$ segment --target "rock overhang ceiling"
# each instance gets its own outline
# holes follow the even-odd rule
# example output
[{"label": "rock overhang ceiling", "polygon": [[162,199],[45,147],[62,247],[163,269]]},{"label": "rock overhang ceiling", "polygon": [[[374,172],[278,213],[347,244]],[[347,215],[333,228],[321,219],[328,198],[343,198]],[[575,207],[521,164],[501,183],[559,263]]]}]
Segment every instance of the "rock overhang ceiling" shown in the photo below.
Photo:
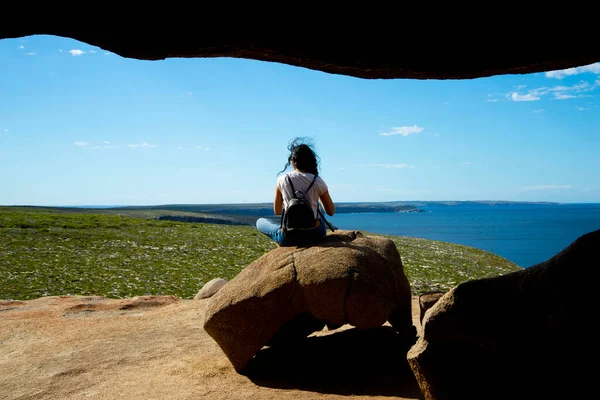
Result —
[{"label": "rock overhang ceiling", "polygon": [[481,20],[475,27],[466,14],[460,17],[453,16],[442,21],[406,22],[386,28],[342,22],[335,20],[306,23],[253,24],[249,23],[237,24],[221,15],[214,18],[209,25],[200,24],[189,29],[176,29],[149,22],[132,26],[130,22],[118,23],[98,22],[98,18],[89,21],[85,28],[72,28],[69,23],[58,24],[54,27],[40,26],[31,21],[14,28],[0,28],[0,39],[23,37],[33,35],[53,35],[71,38],[103,49],[127,58],[154,61],[169,58],[194,58],[231,57],[276,62],[331,73],[369,79],[470,79],[507,74],[524,74],[564,69],[586,65],[600,61],[600,48],[585,23],[561,23],[561,29],[539,28],[518,29],[505,19]]}]

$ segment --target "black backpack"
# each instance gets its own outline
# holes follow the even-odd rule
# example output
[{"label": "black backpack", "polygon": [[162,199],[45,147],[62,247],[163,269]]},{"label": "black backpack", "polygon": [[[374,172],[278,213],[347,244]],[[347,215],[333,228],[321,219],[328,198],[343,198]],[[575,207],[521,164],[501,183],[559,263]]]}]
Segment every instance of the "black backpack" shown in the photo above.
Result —
[{"label": "black backpack", "polygon": [[[293,196],[289,201],[285,209],[282,214],[281,221],[281,225],[284,231],[288,231],[307,230],[315,228],[316,220],[314,213],[309,201],[305,198],[305,193],[301,191],[296,191],[290,178],[287,174],[286,179],[292,190]],[[316,179],[317,175],[315,175],[313,180],[307,189],[306,194],[311,189]]]},{"label": "black backpack", "polygon": [[[281,219],[281,226],[285,234],[290,238],[302,235],[303,231],[315,230],[316,220],[313,210],[305,195],[312,187],[318,175],[315,175],[311,183],[305,192],[300,191],[296,191],[288,174],[286,178],[292,190],[293,196],[289,201],[286,208],[283,211]],[[334,229],[324,217],[318,206],[318,212],[321,216],[321,218],[330,228],[333,232]]]}]

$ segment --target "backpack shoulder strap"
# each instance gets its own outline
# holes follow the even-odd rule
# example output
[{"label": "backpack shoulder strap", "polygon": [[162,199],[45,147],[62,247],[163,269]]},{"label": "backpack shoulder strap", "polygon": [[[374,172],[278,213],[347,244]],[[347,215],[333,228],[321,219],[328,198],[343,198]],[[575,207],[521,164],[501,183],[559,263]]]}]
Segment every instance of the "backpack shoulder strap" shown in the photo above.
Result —
[{"label": "backpack shoulder strap", "polygon": [[[292,192],[292,197],[295,197],[295,193],[296,193],[294,186],[290,177],[288,176],[290,175],[286,175],[286,179],[290,186],[291,186]],[[310,190],[315,182],[318,175],[314,175],[314,177],[312,181],[309,186],[304,193],[305,195]]]},{"label": "backpack shoulder strap", "polygon": [[305,192],[305,194],[308,193],[308,192],[312,187],[315,182],[318,175],[314,175],[314,177],[311,183]]},{"label": "backpack shoulder strap", "polygon": [[290,175],[286,175],[286,179],[288,183],[291,187],[292,197],[293,199],[295,196],[295,189],[291,179],[289,176]]}]

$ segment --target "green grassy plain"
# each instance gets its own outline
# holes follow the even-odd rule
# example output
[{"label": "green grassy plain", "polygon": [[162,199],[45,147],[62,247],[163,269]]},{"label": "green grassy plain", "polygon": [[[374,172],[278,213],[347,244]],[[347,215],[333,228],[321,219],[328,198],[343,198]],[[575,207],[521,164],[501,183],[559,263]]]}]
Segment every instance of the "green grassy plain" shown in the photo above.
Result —
[{"label": "green grassy plain", "polygon": [[[111,298],[121,298],[145,295],[174,295],[180,298],[191,299],[204,284],[216,277],[232,279],[248,264],[277,246],[252,226],[178,222],[154,219],[168,213],[158,210],[149,211],[95,210],[25,207],[0,207],[0,299],[24,300],[53,295],[99,295]],[[492,253],[456,244],[408,237],[387,236],[396,243],[414,295],[437,290],[445,291],[464,281],[501,275],[522,269],[513,263]]]}]

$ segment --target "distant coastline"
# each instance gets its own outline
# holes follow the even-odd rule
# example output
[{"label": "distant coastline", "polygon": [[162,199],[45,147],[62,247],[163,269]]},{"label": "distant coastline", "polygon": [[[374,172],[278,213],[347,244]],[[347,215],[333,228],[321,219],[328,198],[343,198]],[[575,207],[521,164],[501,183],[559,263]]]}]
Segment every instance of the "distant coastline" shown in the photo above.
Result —
[{"label": "distant coastline", "polygon": [[[481,206],[500,205],[559,205],[564,203],[552,202],[534,202],[493,200],[471,201],[452,201],[402,201],[380,202],[336,202],[336,213],[392,212],[423,212],[422,207],[433,206],[483,205]],[[224,214],[247,215],[267,215],[272,213],[272,203],[223,203],[221,204],[172,204],[141,206],[113,206],[115,207],[102,206],[101,208],[148,210],[167,210],[191,212]],[[85,208],[95,208],[91,207],[85,206]]]},{"label": "distant coastline", "polygon": [[[219,204],[174,204],[152,205],[110,205],[50,206],[12,206],[16,207],[25,207],[73,209],[98,210],[155,211],[162,210],[172,212],[194,213],[207,214],[218,216],[246,217],[274,217],[272,203],[221,203]],[[502,200],[458,201],[448,200],[446,201],[402,201],[380,202],[336,202],[336,214],[359,213],[412,213],[429,212],[425,208],[436,207],[477,206],[513,205],[518,206],[555,206],[571,203],[547,202],[508,201]]]}]

